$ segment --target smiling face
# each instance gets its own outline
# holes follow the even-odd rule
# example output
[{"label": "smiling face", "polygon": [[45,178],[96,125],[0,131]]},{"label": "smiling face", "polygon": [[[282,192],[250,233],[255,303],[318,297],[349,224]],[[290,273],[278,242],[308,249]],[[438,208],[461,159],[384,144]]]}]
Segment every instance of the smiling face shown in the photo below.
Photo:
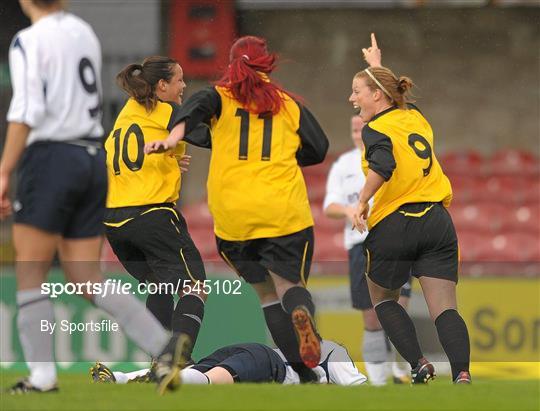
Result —
[{"label": "smiling face", "polygon": [[362,77],[354,77],[352,85],[352,93],[349,99],[355,109],[360,111],[359,115],[365,123],[369,122],[372,117],[376,114],[377,108],[377,103],[380,99],[379,90],[372,91],[366,82],[366,79]]},{"label": "smiling face", "polygon": [[184,88],[185,90],[186,85],[183,79],[183,71],[179,64],[175,64],[173,68],[173,75],[169,81],[162,79],[159,80],[156,86],[156,93],[158,97],[163,101],[174,102],[180,104],[182,103],[182,99]]}]

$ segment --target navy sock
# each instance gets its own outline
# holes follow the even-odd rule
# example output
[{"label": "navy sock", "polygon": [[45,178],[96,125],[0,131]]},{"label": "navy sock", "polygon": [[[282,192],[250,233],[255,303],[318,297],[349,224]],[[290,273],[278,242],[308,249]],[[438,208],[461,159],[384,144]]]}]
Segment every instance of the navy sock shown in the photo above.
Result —
[{"label": "navy sock", "polygon": [[448,309],[442,313],[436,318],[435,323],[441,344],[449,360],[452,370],[453,380],[456,379],[461,371],[469,371],[470,357],[470,344],[468,331],[465,322],[456,310],[452,309]]},{"label": "navy sock", "polygon": [[174,308],[174,299],[173,295],[169,294],[148,294],[146,301],[146,306],[151,313],[155,316],[165,329],[171,330],[172,315]]},{"label": "navy sock", "polygon": [[276,345],[283,354],[291,366],[299,375],[302,382],[316,382],[318,378],[314,372],[304,364],[299,355],[299,346],[294,328],[292,324],[290,314],[285,312],[280,302],[278,302],[263,307],[263,310],[267,326]]},{"label": "navy sock", "polygon": [[204,315],[204,301],[197,295],[188,294],[181,297],[178,301],[172,317],[172,330],[174,334],[181,333],[187,334],[191,338],[192,346],[196,346],[195,345]]},{"label": "navy sock", "polygon": [[410,363],[413,370],[418,364],[419,359],[423,357],[419,344],[413,322],[403,307],[395,301],[385,301],[375,306],[375,310],[379,320],[390,340],[396,349],[405,360]]},{"label": "navy sock", "polygon": [[310,293],[306,288],[299,286],[294,286],[286,291],[282,298],[282,304],[285,311],[290,315],[294,309],[299,306],[305,306],[313,318],[315,317],[315,306],[313,302],[312,297]]}]

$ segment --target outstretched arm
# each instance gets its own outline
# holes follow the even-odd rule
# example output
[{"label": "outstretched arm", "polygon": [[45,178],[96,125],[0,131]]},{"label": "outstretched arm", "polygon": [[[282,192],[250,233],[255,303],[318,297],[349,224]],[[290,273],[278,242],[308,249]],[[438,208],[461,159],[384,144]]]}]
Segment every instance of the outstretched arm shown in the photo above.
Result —
[{"label": "outstretched arm", "polygon": [[155,141],[145,144],[144,150],[145,154],[158,153],[162,153],[176,146],[180,140],[184,139],[185,127],[185,121],[182,121],[175,126],[171,131],[168,137],[164,140]]}]

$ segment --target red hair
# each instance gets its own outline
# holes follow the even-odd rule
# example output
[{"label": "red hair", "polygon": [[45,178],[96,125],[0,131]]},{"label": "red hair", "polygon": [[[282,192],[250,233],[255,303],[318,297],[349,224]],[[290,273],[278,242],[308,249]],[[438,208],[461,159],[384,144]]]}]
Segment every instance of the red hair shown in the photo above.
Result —
[{"label": "red hair", "polygon": [[267,77],[276,67],[277,54],[268,52],[265,39],[253,36],[245,36],[238,39],[232,46],[230,52],[230,64],[221,78],[215,85],[226,88],[243,107],[254,114],[260,114],[266,112],[278,113],[283,105],[283,98],[280,93],[284,93],[296,100],[301,100],[301,98],[287,91]]}]

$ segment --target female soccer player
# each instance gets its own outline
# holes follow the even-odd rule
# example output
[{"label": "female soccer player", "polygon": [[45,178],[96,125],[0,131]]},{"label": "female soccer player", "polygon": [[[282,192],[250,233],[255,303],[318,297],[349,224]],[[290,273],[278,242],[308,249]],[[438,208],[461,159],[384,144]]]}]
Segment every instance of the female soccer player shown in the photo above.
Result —
[{"label": "female soccer player", "polygon": [[[380,322],[397,350],[411,365],[413,383],[425,383],[434,376],[434,367],[423,357],[413,323],[405,310],[397,303],[400,288],[407,282],[410,273],[419,279],[430,314],[435,323],[441,343],[450,361],[453,379],[457,383],[470,383],[469,365],[470,349],[468,331],[465,323],[457,311],[456,286],[458,279],[458,244],[455,230],[447,208],[452,198],[451,186],[434,154],[434,136],[430,125],[418,109],[406,101],[413,82],[407,77],[397,78],[389,69],[380,66],[381,56],[375,37],[372,33],[372,47],[363,50],[364,56],[370,67],[354,75],[350,101],[356,109],[360,109],[360,115],[366,124],[362,132],[368,166],[364,169],[366,182],[359,195],[359,200],[353,223],[359,231],[370,230],[364,244],[366,250],[368,285],[372,302]],[[371,211],[368,202],[373,196],[374,202]]]},{"label": "female soccer player", "polygon": [[[408,382],[408,364],[404,370],[394,360],[395,352],[390,345],[374,310],[370,298],[365,274],[366,262],[363,244],[368,232],[361,233],[351,229],[358,199],[358,194],[365,182],[365,177],[362,171],[361,166],[364,149],[362,141],[362,130],[365,124],[357,114],[351,117],[351,137],[355,148],[341,155],[331,167],[327,180],[323,211],[330,218],[345,219],[344,236],[345,247],[348,252],[350,285],[352,304],[353,308],[361,310],[364,324],[362,354],[368,374],[370,383],[374,385],[382,385],[386,384],[389,369],[391,367],[395,383],[401,383]],[[399,302],[402,306],[407,307],[410,297],[411,291],[410,281],[402,287]]]},{"label": "female soccer player", "polygon": [[[31,375],[17,383],[11,389],[11,393],[45,392],[56,390],[57,377],[53,352],[53,335],[40,329],[43,322],[54,323],[53,305],[49,297],[40,290],[57,251],[67,279],[73,283],[98,285],[104,280],[99,266],[102,240],[107,178],[105,170],[105,156],[101,142],[103,131],[101,124],[101,48],[95,33],[87,23],[64,10],[60,0],[19,1],[23,11],[33,24],[15,35],[9,53],[13,90],[13,95],[7,117],[9,123],[4,150],[0,164],[0,219],[9,216],[12,208],[8,197],[10,177],[21,157],[14,210],[13,239],[16,252],[17,301],[19,338]],[[92,294],[86,293],[85,297],[114,317],[133,340],[150,355],[157,357],[163,350],[170,351],[175,347],[168,344],[170,335],[132,294]],[[163,366],[159,375],[171,374]],[[166,379],[164,387],[172,380]]]},{"label": "female soccer player", "polygon": [[[268,75],[276,68],[276,55],[268,52],[265,39],[247,36],[235,41],[230,52],[230,63],[218,84],[194,94],[182,107],[177,124],[167,139],[148,144],[145,149],[146,153],[161,152],[171,149],[200,122],[211,123],[211,134],[200,140],[187,136],[185,140],[193,144],[213,149],[207,185],[209,207],[213,217],[218,249],[223,259],[257,291],[264,310],[266,321],[274,340],[290,362],[299,364],[298,352],[305,365],[315,367],[320,360],[320,345],[313,318],[315,309],[310,293],[305,287],[309,274],[313,249],[313,222],[305,184],[300,167],[319,163],[324,159],[328,146],[326,135],[308,109],[296,100],[294,95],[274,83]],[[294,333],[298,334],[299,346]]]},{"label": "female soccer player", "polygon": [[[105,218],[106,234],[114,252],[129,273],[140,281],[166,285],[159,293],[148,295],[147,306],[166,328],[170,328],[175,333],[187,333],[194,345],[203,319],[205,296],[200,283],[206,279],[205,269],[200,255],[189,234],[185,220],[175,208],[175,203],[179,197],[181,172],[176,156],[183,158],[185,151],[185,143],[179,144],[174,152],[145,157],[144,144],[165,138],[175,123],[185,86],[182,69],[176,61],[167,57],[155,56],[144,60],[142,64],[130,64],[117,75],[117,83],[130,97],[116,119],[115,125],[105,144],[109,185]],[[180,297],[174,309],[173,291],[178,288]],[[205,135],[208,131],[208,127],[204,126],[195,130]],[[183,294],[184,285],[189,285],[190,293]]]}]

